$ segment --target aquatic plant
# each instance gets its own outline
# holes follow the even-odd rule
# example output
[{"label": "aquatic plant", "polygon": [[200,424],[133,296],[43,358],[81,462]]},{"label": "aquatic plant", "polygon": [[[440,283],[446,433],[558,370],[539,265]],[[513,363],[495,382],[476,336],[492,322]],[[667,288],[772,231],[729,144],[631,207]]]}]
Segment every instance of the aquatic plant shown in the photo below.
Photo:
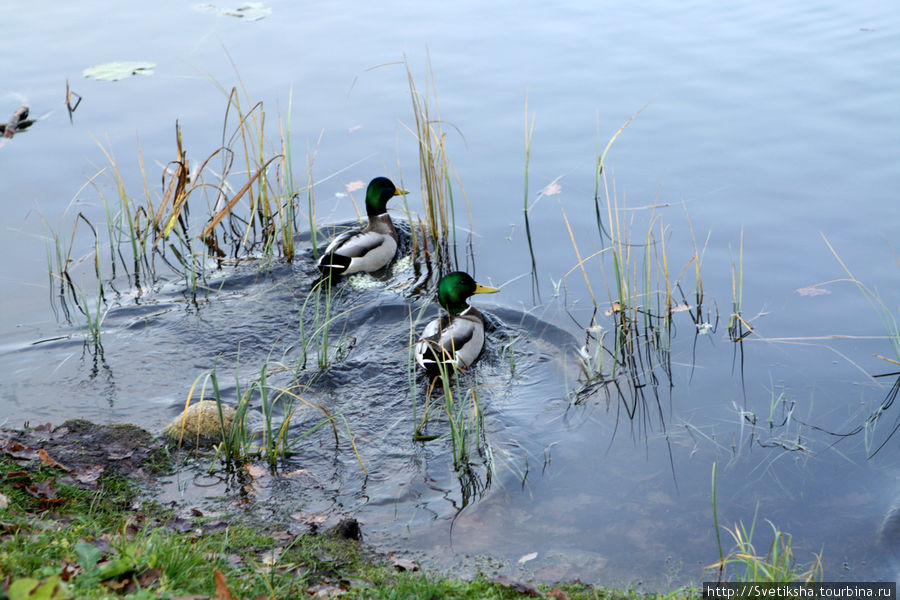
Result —
[{"label": "aquatic plant", "polygon": [[[286,365],[268,360],[262,363],[255,377],[248,384],[242,384],[239,359],[235,366],[235,382],[234,393],[236,404],[232,410],[225,410],[227,405],[220,388],[217,366],[197,376],[189,391],[185,403],[185,414],[193,402],[214,401],[218,414],[218,432],[215,437],[220,441],[215,445],[215,455],[210,470],[221,459],[227,468],[237,467],[254,458],[263,458],[272,469],[276,468],[281,460],[290,454],[295,445],[324,425],[331,425],[337,444],[338,436],[334,415],[324,405],[306,398],[304,394],[306,387],[295,378],[292,384],[286,387],[278,387],[269,382],[270,372],[274,369],[281,373],[287,373],[291,371]],[[322,419],[300,433],[290,434],[291,421],[299,405],[306,405],[322,413]],[[178,438],[179,447],[182,440]]]},{"label": "aquatic plant", "polygon": [[717,509],[717,462],[712,465],[712,503],[714,524],[719,556],[719,560],[706,567],[707,572],[716,571],[718,581],[775,583],[788,582],[814,583],[823,580],[823,568],[821,560],[821,553],[813,554],[814,558],[808,565],[798,565],[793,551],[791,535],[783,532],[773,523],[767,520],[772,530],[772,539],[765,555],[758,553],[753,542],[758,513],[754,513],[749,529],[741,521],[731,528],[723,527],[729,534],[734,542],[734,548],[726,555],[723,551]]},{"label": "aquatic plant", "polygon": [[[416,85],[409,63],[404,55],[404,60],[412,103],[414,126],[406,128],[415,136],[418,148],[421,195],[424,209],[424,223],[419,222],[418,232],[421,238],[413,241],[413,248],[423,252],[426,259],[437,263],[439,272],[447,272],[459,268],[456,250],[456,222],[453,179],[455,179],[463,196],[469,216],[469,231],[472,232],[472,218],[467,195],[447,153],[444,125],[438,106],[436,86],[429,59],[425,66],[424,91],[420,92]],[[413,226],[413,236],[415,239],[417,228]]]},{"label": "aquatic plant", "polygon": [[[260,101],[247,109],[236,87],[227,90],[216,83],[227,99],[220,146],[199,163],[189,161],[181,125],[175,123],[175,154],[162,170],[159,191],[152,192],[139,142],[138,159],[144,189],[136,195],[129,192],[120,165],[110,149],[97,141],[108,164],[87,181],[75,197],[91,186],[101,200],[105,224],[102,244],[98,230],[84,213],[79,213],[75,221],[90,226],[95,242],[91,255],[98,289],[97,302],[103,310],[87,304],[86,297],[74,283],[74,270],[86,259],[71,260],[75,231],[66,249],[59,235],[49,230],[56,247],[56,257],[48,262],[54,291],[58,289],[57,302],[68,319],[70,302],[88,317],[90,338],[99,338],[100,315],[108,308],[109,288],[115,291],[117,279],[125,278],[138,296],[174,275],[184,281],[187,293],[194,298],[217,267],[245,260],[259,260],[263,267],[275,259],[290,261],[294,258],[300,193],[305,190],[297,190],[291,163],[290,121],[279,123],[279,152],[267,150],[266,114]],[[313,154],[308,161],[307,187],[309,228],[316,236],[312,173]],[[108,195],[99,175],[109,176],[115,194]],[[105,256],[107,267],[100,268]]]}]

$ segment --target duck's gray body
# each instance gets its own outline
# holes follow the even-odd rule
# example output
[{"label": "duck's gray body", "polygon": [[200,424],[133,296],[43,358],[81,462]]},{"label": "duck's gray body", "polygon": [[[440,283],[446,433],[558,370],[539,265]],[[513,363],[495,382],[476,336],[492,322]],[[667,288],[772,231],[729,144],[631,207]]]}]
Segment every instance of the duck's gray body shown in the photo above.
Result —
[{"label": "duck's gray body", "polygon": [[332,240],[319,260],[318,265],[321,271],[336,274],[350,274],[358,272],[373,272],[387,266],[395,256],[398,245],[398,236],[390,217],[387,213],[370,216],[367,227],[344,232]]},{"label": "duck's gray body", "polygon": [[448,368],[466,368],[476,360],[482,351],[484,343],[484,322],[482,314],[474,307],[470,306],[458,315],[446,315],[430,321],[425,327],[415,349],[416,360],[420,366],[428,370],[436,370],[442,362]]}]

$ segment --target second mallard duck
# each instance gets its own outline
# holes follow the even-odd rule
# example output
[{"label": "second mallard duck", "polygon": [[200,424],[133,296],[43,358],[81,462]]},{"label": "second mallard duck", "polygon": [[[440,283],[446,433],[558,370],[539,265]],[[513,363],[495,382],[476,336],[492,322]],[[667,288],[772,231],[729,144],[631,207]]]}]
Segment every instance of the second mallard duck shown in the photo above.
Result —
[{"label": "second mallard duck", "polygon": [[407,194],[408,191],[397,188],[391,180],[385,177],[377,177],[368,184],[366,195],[366,209],[369,223],[365,228],[346,231],[333,239],[318,261],[318,267],[326,277],[337,275],[376,271],[388,265],[395,255],[398,244],[398,237],[390,217],[387,213],[387,202],[394,196]]},{"label": "second mallard duck", "polygon": [[496,293],[500,289],[479,284],[469,274],[457,271],[444,276],[438,284],[438,298],[441,305],[449,314],[430,321],[424,328],[422,335],[415,348],[415,354],[418,364],[427,370],[436,371],[443,365],[454,368],[467,367],[475,361],[481,352],[484,344],[484,318],[478,310],[467,303],[467,299],[475,294],[486,293]]}]

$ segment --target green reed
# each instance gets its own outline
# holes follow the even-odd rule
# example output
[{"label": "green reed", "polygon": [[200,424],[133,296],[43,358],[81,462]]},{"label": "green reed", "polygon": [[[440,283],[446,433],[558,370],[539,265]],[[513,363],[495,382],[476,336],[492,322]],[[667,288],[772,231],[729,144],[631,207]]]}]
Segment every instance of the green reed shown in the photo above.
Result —
[{"label": "green reed", "polygon": [[[427,256],[432,252],[437,263],[449,267],[451,260],[456,264],[456,226],[453,179],[455,179],[463,195],[469,216],[469,230],[472,231],[472,217],[467,195],[447,153],[447,136],[438,106],[436,86],[429,59],[426,64],[423,92],[418,90],[408,61],[404,58],[413,112],[414,127],[410,129],[417,141],[420,177],[420,187],[424,211],[424,223],[419,232],[424,236],[420,243]],[[454,254],[449,254],[452,245]]]}]

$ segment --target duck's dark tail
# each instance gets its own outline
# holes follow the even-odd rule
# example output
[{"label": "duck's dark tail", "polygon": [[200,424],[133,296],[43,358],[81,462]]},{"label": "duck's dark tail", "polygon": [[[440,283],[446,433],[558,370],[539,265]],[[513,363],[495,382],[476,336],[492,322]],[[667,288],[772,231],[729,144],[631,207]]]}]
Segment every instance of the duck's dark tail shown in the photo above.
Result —
[{"label": "duck's dark tail", "polygon": [[322,272],[323,278],[335,278],[345,272],[349,266],[351,261],[350,257],[344,256],[339,254],[333,253],[321,257],[318,263],[318,269]]}]

